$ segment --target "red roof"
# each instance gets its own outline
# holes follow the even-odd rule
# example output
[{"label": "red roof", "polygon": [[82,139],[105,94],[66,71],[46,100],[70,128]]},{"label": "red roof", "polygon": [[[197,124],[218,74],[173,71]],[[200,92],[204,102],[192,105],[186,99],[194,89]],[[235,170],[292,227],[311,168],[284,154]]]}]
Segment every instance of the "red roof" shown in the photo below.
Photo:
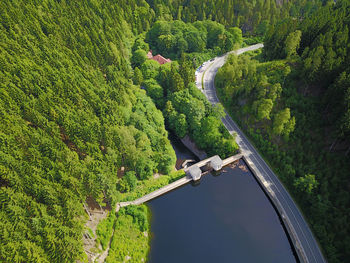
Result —
[{"label": "red roof", "polygon": [[149,50],[148,54],[147,52],[147,57],[148,59],[152,59],[153,55],[152,54],[152,50]]},{"label": "red roof", "polygon": [[162,56],[158,54],[159,55],[154,56],[152,59],[156,61],[160,64],[161,64],[161,65],[172,61],[169,59],[167,59]]},{"label": "red roof", "polygon": [[150,59],[157,61],[158,63],[162,65],[166,63],[171,62],[171,60],[169,59],[164,58],[164,57],[159,54],[155,56],[152,55],[152,50],[150,50],[147,55],[147,58]]}]

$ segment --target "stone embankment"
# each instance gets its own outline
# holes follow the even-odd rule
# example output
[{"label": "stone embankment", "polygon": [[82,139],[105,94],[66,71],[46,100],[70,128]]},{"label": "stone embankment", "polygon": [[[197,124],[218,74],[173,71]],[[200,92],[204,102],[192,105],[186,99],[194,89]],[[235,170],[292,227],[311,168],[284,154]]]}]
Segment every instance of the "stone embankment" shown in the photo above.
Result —
[{"label": "stone embankment", "polygon": [[187,134],[184,138],[181,138],[181,142],[194,154],[201,160],[205,159],[207,158],[207,154],[203,151],[198,149],[196,145],[190,138]]}]

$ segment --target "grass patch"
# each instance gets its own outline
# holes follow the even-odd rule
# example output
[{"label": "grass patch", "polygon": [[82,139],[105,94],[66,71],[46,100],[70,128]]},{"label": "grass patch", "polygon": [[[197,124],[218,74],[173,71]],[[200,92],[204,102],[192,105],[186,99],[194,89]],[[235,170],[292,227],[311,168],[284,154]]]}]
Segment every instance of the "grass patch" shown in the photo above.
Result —
[{"label": "grass patch", "polygon": [[109,213],[107,217],[100,222],[97,227],[96,232],[97,236],[98,236],[96,244],[101,244],[101,245],[104,251],[108,246],[108,245],[113,233],[113,229],[114,223],[116,219],[116,214],[114,213],[115,209],[113,208]]},{"label": "grass patch", "polygon": [[[150,248],[149,243],[149,235],[148,231],[150,223],[151,214],[146,205],[139,206],[130,206],[121,208],[116,217],[115,208],[114,206],[107,217],[101,221],[97,227],[96,233],[98,237],[97,240],[97,245],[100,243],[104,251],[108,246],[111,239],[111,245],[106,262],[110,263],[115,262],[133,262],[137,263],[142,262],[146,262],[148,252]],[[137,199],[185,176],[185,172],[182,170],[172,172],[168,175],[163,175],[157,178],[152,177],[146,180],[139,181],[133,191],[120,194],[119,201],[128,201]]]},{"label": "grass patch", "polygon": [[148,208],[144,205],[139,206],[132,206],[121,208],[118,215],[118,218],[115,225],[115,230],[112,239],[111,245],[108,256],[106,259],[107,263],[127,262],[134,263],[146,262],[149,250],[149,245],[150,237],[147,231],[150,225],[148,218],[150,218]]},{"label": "grass patch", "polygon": [[123,193],[121,197],[121,201],[131,201],[139,198],[160,188],[184,176],[185,176],[185,172],[182,170],[178,170],[180,171],[174,171],[172,172],[168,175],[163,175],[157,178],[152,177],[146,180],[140,181],[138,183],[134,190],[132,192],[124,193]]}]

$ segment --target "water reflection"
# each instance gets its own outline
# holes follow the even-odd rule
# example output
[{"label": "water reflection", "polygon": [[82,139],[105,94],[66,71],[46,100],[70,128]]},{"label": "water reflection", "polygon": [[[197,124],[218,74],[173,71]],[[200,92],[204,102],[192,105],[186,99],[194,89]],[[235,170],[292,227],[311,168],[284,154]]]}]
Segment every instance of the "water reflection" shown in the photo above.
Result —
[{"label": "water reflection", "polygon": [[150,262],[154,263],[189,262],[270,262],[296,262],[291,247],[278,217],[271,204],[258,185],[250,171],[245,168],[243,161],[239,161],[235,168],[227,167],[220,173],[208,174],[202,177],[200,184],[195,187],[188,185],[154,200],[149,203],[152,213],[152,231],[154,236],[151,245]]}]

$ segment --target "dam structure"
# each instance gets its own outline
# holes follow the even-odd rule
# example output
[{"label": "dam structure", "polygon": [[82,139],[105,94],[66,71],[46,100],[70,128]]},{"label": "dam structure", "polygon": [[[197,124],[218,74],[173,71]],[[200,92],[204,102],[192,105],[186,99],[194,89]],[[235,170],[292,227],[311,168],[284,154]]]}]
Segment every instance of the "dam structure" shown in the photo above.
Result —
[{"label": "dam structure", "polygon": [[166,193],[184,185],[192,181],[196,181],[200,180],[201,176],[205,174],[210,170],[219,171],[223,167],[229,164],[242,158],[242,154],[237,154],[223,160],[217,155],[211,157],[194,164],[188,167],[183,168],[186,174],[187,175],[169,184],[146,195],[133,201],[121,202],[117,204],[117,211],[122,207],[130,205],[139,205],[158,197]]}]

